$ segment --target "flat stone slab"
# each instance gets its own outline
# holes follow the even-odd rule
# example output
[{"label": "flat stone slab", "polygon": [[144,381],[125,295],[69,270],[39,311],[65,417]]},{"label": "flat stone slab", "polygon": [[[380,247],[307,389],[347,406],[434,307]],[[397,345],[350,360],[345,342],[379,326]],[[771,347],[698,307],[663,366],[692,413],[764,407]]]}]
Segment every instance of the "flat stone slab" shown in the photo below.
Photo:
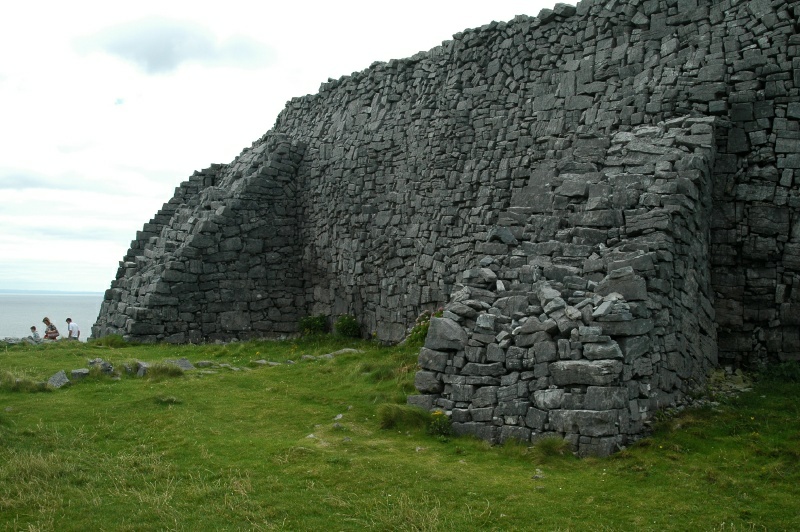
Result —
[{"label": "flat stone slab", "polygon": [[579,360],[575,361],[562,361],[554,362],[549,365],[550,372],[556,385],[561,386],[586,384],[591,385],[602,386],[613,383],[618,379],[622,371],[623,365],[621,361],[617,360],[600,360],[594,361]]},{"label": "flat stone slab", "polygon": [[70,375],[72,380],[80,380],[85,378],[89,376],[90,370],[85,368],[76,369],[72,370]]}]

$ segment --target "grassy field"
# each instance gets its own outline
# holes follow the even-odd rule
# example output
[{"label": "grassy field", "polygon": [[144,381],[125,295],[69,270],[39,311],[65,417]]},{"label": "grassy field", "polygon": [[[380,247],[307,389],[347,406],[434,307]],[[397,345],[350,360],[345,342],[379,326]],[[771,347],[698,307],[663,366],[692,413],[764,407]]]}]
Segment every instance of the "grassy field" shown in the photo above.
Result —
[{"label": "grassy field", "polygon": [[[516,443],[494,448],[479,441],[429,434],[430,416],[414,416],[398,406],[412,390],[417,350],[323,337],[284,342],[233,344],[225,346],[140,346],[114,347],[80,344],[9,347],[0,352],[0,526],[6,530],[606,530],[800,530],[800,383],[775,380],[759,380],[753,391],[711,407],[662,421],[653,436],[610,458],[578,460],[555,445],[531,448]],[[87,367],[87,360],[99,357],[111,362],[122,375],[117,380],[94,371],[87,379],[57,390],[41,391],[36,384],[58,371]],[[182,357],[214,365],[183,373],[156,368],[144,379],[124,374],[124,364],[138,360],[153,363]],[[314,358],[344,348],[358,349],[332,358]],[[254,363],[261,359],[282,363],[274,366]]]}]

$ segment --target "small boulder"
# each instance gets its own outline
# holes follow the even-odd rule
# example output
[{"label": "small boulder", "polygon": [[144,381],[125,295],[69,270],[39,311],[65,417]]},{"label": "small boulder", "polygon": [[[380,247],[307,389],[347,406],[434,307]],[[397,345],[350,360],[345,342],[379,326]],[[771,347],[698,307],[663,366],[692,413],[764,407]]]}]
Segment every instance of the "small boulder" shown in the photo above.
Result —
[{"label": "small boulder", "polygon": [[61,370],[49,378],[47,382],[47,385],[52,388],[57,389],[69,384],[70,382],[64,370]]}]

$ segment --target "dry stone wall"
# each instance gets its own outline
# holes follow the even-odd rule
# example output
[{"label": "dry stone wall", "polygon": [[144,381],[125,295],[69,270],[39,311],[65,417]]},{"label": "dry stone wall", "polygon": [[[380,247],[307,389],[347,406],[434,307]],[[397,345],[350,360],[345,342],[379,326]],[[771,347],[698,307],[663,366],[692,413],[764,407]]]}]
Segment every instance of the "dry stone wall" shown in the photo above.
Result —
[{"label": "dry stone wall", "polygon": [[[706,376],[717,363],[717,334],[714,322],[713,295],[707,258],[710,242],[707,221],[712,209],[711,169],[714,165],[714,118],[676,118],[657,127],[643,126],[617,133],[601,143],[590,164],[554,164],[513,195],[510,209],[499,216],[499,224],[488,242],[508,248],[504,254],[484,257],[476,268],[465,271],[440,319],[433,317],[414,384],[422,394],[408,398],[411,404],[450,412],[456,432],[499,442],[512,438],[528,441],[555,435],[568,438],[579,454],[609,454],[641,434],[646,420],[659,408],[678,403],[688,394],[702,390]],[[596,139],[578,139],[566,160],[571,161],[585,142],[597,149]],[[607,234],[613,230],[619,243],[609,246]],[[642,167],[642,155],[656,164]]]},{"label": "dry stone wall", "polygon": [[145,342],[162,341],[177,343],[256,338],[272,333],[294,331],[305,307],[305,283],[300,264],[302,250],[299,238],[296,170],[305,148],[302,143],[292,142],[279,134],[269,134],[260,145],[239,158],[235,164],[227,167],[217,165],[195,174],[177,189],[175,195],[137,236],[118,271],[117,278],[105,295],[98,320],[93,329],[94,336],[117,333]]},{"label": "dry stone wall", "polygon": [[[429,347],[432,367],[423,366],[421,404],[446,408],[468,429],[497,438],[557,431],[591,453],[625,443],[653,409],[676,401],[704,380],[709,366],[800,358],[800,41],[798,0],[586,0],[460,33],[432,50],[323,83],[318,93],[291,100],[270,131],[230,163],[195,173],[137,236],[105,298],[93,335],[122,334],[135,340],[176,342],[242,339],[294,332],[299,316],[354,314],[367,334],[398,342],[421,311],[447,305],[448,328],[463,331],[463,346]],[[486,400],[516,379],[515,408]],[[614,417],[615,431],[590,428]],[[525,404],[541,413],[521,413]]]}]

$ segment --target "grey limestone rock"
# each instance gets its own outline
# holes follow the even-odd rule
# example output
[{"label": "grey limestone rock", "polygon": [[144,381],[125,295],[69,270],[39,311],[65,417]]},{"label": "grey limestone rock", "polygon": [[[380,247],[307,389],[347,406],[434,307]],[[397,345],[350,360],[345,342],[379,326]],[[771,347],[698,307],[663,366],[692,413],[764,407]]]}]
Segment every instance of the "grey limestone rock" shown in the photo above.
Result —
[{"label": "grey limestone rock", "polygon": [[609,342],[584,344],[583,349],[583,353],[584,357],[590,360],[611,359],[623,359],[623,354],[619,346],[616,342],[610,341]]},{"label": "grey limestone rock", "polygon": [[68,379],[64,369],[51,376],[46,383],[49,387],[57,389],[70,384],[70,380]]},{"label": "grey limestone rock", "polygon": [[542,410],[552,410],[561,408],[564,397],[564,389],[555,389],[539,390],[534,392],[534,404]]},{"label": "grey limestone rock", "polygon": [[71,371],[70,376],[72,381],[76,381],[81,380],[89,376],[90,370],[86,368],[78,368],[80,369],[75,369]]},{"label": "grey limestone rock", "polygon": [[445,318],[439,318],[433,317],[430,321],[429,331],[425,341],[425,347],[432,350],[458,350],[463,348],[467,342],[467,334],[459,324],[452,320]]},{"label": "grey limestone rock", "polygon": [[150,368],[150,364],[146,362],[142,361],[137,361],[136,366],[136,376],[138,377],[142,377],[146,376],[149,368]]},{"label": "grey limestone rock", "polygon": [[615,360],[606,360],[588,361],[579,360],[575,361],[560,361],[554,362],[549,365],[550,372],[552,373],[554,383],[558,386],[577,385],[594,385],[601,386],[613,383],[619,380],[623,365],[622,362]]},{"label": "grey limestone rock", "polygon": [[407,400],[407,404],[411,406],[415,406],[423,409],[429,411],[433,409],[434,396],[432,395],[422,394],[424,395],[412,395],[408,396]]},{"label": "grey limestone rock", "polygon": [[614,293],[620,294],[625,300],[632,301],[639,301],[647,299],[647,289],[645,280],[641,277],[637,276],[631,266],[627,266],[620,269],[610,272],[598,285],[594,292],[604,296]]},{"label": "grey limestone rock", "polygon": [[623,387],[608,387],[588,386],[584,403],[585,408],[589,410],[604,410],[621,409],[626,407],[628,402],[627,395],[627,388]]},{"label": "grey limestone rock", "polygon": [[424,369],[440,372],[444,372],[450,357],[449,353],[423,348],[420,352],[418,360],[419,366]]},{"label": "grey limestone rock", "polygon": [[418,371],[415,376],[414,386],[417,390],[424,394],[437,394],[441,392],[443,388],[443,383],[437,378],[437,373],[429,371]]}]

